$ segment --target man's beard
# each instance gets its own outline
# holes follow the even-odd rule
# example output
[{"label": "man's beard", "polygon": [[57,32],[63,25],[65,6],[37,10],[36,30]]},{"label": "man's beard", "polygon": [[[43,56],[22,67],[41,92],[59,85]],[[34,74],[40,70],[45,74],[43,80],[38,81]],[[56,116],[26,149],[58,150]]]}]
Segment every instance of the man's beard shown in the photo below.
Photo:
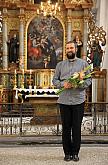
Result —
[{"label": "man's beard", "polygon": [[76,54],[72,52],[68,52],[67,54],[67,58],[70,59],[74,59]]}]

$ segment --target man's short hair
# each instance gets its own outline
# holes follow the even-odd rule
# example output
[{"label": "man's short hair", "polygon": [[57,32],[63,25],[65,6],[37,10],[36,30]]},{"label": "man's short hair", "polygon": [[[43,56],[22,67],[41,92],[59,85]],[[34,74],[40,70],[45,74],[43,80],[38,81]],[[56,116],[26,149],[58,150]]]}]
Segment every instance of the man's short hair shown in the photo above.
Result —
[{"label": "man's short hair", "polygon": [[73,41],[69,41],[65,44],[69,44],[74,43],[75,45],[75,42]]},{"label": "man's short hair", "polygon": [[72,44],[72,42],[75,46],[75,48],[77,48],[77,44],[73,41],[69,41],[65,44],[67,45],[68,44]]}]

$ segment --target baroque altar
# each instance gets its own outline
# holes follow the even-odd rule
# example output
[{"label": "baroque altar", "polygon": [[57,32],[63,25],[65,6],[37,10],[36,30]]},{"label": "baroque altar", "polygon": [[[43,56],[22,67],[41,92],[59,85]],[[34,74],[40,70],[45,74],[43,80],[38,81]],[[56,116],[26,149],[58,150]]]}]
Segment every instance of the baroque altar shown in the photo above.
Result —
[{"label": "baroque altar", "polygon": [[[77,34],[83,43],[83,45],[81,48],[81,58],[87,59],[89,62],[90,58],[90,53],[92,49],[93,39],[98,30],[101,37],[103,34],[103,39],[99,38],[105,45],[105,34],[102,28],[98,29],[91,18],[89,11],[93,5],[93,0],[62,0],[48,1],[44,0],[41,4],[41,0],[38,4],[36,0],[25,0],[27,1],[19,0],[14,1],[8,0],[2,0],[0,4],[0,12],[1,10],[0,19],[1,24],[0,29],[1,29],[0,36],[1,41],[0,44],[3,49],[0,49],[0,55],[1,65],[0,69],[1,75],[1,89],[5,91],[6,89],[13,92],[15,97],[15,89],[23,91],[27,89],[32,92],[36,94],[39,92],[45,95],[47,94],[46,90],[48,89],[51,93],[55,94],[55,88],[52,83],[52,79],[56,65],[60,61],[64,60],[66,58],[65,53],[65,46],[66,42],[74,39]],[[11,42],[15,47],[14,52],[10,51],[11,47]],[[10,56],[16,56],[18,57],[12,60],[14,61],[10,60]],[[4,101],[8,101],[7,94],[3,98]],[[90,26],[92,23],[92,30],[89,26],[89,34],[88,31],[88,25]],[[13,43],[14,39],[16,42],[15,46]],[[44,7],[46,4],[47,12]],[[92,38],[90,35],[93,30]],[[5,95],[5,92],[0,92]],[[95,32],[95,28],[97,31]],[[100,34],[102,31],[102,35]],[[36,89],[38,92],[36,93]],[[12,99],[13,101],[16,99]]]},{"label": "baroque altar", "polygon": [[[30,133],[31,128],[33,126],[33,134],[38,132],[34,126],[43,125],[52,125],[51,132],[58,135],[60,132],[58,131],[60,122],[59,117],[59,110],[57,106],[57,102],[58,96],[56,95],[57,89],[53,86],[52,81],[56,65],[60,61],[64,60],[66,58],[65,53],[65,45],[67,41],[73,40],[78,35],[83,44],[81,48],[81,57],[89,61],[92,66],[91,53],[95,46],[93,42],[95,40],[100,40],[104,47],[105,43],[105,32],[102,27],[100,28],[96,26],[94,20],[93,16],[90,12],[93,5],[93,0],[54,0],[50,1],[44,0],[42,2],[37,3],[37,0],[1,0],[0,5],[0,113],[5,112],[13,113],[12,119],[8,119],[9,120],[8,125],[4,124],[7,132],[9,124],[9,129],[12,134],[16,133],[20,126],[20,132],[25,135]],[[105,95],[106,83],[106,72],[100,70],[100,64],[95,64],[98,65],[95,69],[97,71],[93,79],[92,87],[87,91],[87,102],[91,102],[95,95],[95,102],[101,101],[105,101]],[[14,119],[17,112],[19,113],[22,121],[22,127],[21,129],[19,119],[15,120],[15,123],[11,123]],[[85,107],[86,112],[90,112],[91,108],[89,109]],[[20,112],[20,107],[19,104],[21,107],[24,110]],[[40,126],[38,134],[40,134],[41,127]],[[30,130],[27,130],[27,125],[28,127]],[[57,129],[55,128],[57,123]],[[26,114],[21,114],[23,112]],[[45,10],[47,7],[47,11]],[[25,106],[29,105],[29,107]]]}]

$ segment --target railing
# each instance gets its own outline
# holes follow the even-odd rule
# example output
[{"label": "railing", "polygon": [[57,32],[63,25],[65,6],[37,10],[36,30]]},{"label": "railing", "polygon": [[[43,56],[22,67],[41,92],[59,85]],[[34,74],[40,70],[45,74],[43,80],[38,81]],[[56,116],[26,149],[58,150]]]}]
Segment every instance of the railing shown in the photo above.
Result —
[{"label": "railing", "polygon": [[[43,105],[47,107],[51,113],[51,114],[50,115],[44,114],[44,109],[42,109],[40,114],[38,113],[39,109],[38,105],[34,103],[24,103],[20,104],[6,103],[0,103],[0,135],[18,135],[22,136],[31,135],[61,135],[62,129],[61,125],[60,116],[58,108],[58,106],[56,103],[56,113],[52,113],[55,110],[49,107],[53,105],[47,105],[49,104]],[[83,119],[82,126],[82,135],[108,135],[108,103],[102,103],[86,103],[85,109],[86,109]]]}]

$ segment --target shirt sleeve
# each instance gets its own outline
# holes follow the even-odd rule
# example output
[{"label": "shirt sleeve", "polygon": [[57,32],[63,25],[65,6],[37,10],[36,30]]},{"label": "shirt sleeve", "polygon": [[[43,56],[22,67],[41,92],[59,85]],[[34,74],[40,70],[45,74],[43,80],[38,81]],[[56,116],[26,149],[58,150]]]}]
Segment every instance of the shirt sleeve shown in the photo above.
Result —
[{"label": "shirt sleeve", "polygon": [[84,80],[84,83],[78,88],[83,89],[87,89],[91,84],[91,78],[87,78],[89,79]]},{"label": "shirt sleeve", "polygon": [[60,88],[63,87],[64,83],[65,82],[60,80],[61,70],[60,63],[58,63],[56,67],[54,77],[53,75],[53,80],[52,81],[54,86],[56,86],[56,88]]}]

